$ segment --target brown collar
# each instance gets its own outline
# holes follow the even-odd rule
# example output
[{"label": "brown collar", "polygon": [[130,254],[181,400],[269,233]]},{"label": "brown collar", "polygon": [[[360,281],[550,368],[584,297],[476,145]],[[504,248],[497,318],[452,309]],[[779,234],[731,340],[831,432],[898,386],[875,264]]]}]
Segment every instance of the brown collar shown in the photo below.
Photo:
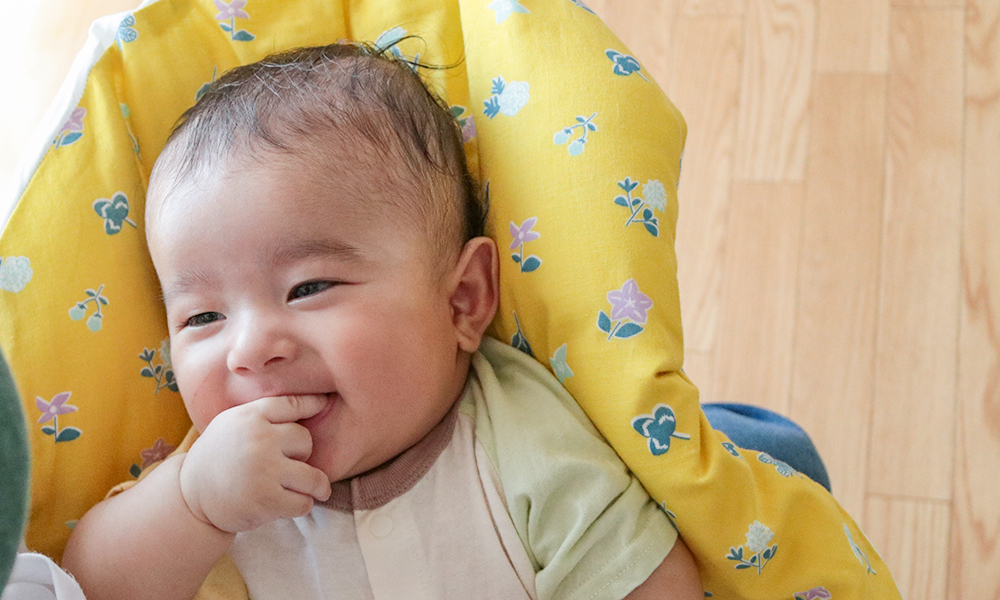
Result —
[{"label": "brown collar", "polygon": [[418,442],[391,460],[371,470],[349,479],[331,483],[332,493],[328,500],[319,504],[331,509],[347,512],[358,510],[372,510],[380,507],[411,489],[429,470],[451,440],[458,414],[459,401],[452,408],[440,422]]}]

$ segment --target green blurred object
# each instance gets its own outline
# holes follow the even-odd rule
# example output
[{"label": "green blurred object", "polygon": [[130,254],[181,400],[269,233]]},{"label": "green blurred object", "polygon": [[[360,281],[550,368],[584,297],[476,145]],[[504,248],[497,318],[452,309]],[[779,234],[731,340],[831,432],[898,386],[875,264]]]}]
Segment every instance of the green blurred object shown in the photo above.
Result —
[{"label": "green blurred object", "polygon": [[25,524],[28,503],[29,451],[24,415],[15,383],[5,360],[0,353],[0,591],[6,585],[18,548]]}]

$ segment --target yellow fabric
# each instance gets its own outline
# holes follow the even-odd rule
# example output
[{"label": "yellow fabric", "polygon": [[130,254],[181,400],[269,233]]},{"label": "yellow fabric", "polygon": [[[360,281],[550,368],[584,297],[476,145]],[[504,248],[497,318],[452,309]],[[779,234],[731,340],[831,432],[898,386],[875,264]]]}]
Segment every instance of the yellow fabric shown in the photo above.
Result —
[{"label": "yellow fabric", "polygon": [[492,333],[548,364],[655,498],[663,504],[697,558],[706,590],[716,597],[773,598],[898,598],[887,568],[854,523],[818,485],[751,452],[737,451],[710,427],[699,407],[697,390],[682,372],[683,349],[673,245],[677,210],[676,189],[686,128],[681,116],[623,44],[578,0],[231,0],[161,0],[133,12],[120,23],[116,40],[93,65],[83,96],[35,172],[0,241],[0,341],[17,374],[31,426],[34,483],[28,545],[58,558],[73,522],[115,484],[180,441],[190,424],[169,378],[169,353],[157,283],[143,242],[143,196],[150,169],[175,119],[194,102],[200,88],[224,71],[282,49],[346,39],[389,40],[410,33],[422,38],[403,41],[401,50],[426,62],[458,66],[423,73],[464,122],[471,165],[491,191],[490,232],[501,248],[502,300]]}]

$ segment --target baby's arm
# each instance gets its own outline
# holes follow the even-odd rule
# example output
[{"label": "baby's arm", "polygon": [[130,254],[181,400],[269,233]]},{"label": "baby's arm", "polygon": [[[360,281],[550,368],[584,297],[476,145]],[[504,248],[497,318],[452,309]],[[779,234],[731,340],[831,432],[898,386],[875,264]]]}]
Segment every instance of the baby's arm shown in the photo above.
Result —
[{"label": "baby's arm", "polygon": [[627,596],[625,600],[700,600],[704,598],[704,593],[694,558],[685,543],[678,537],[671,551],[645,582],[635,589]]},{"label": "baby's arm", "polygon": [[189,452],[169,458],[134,487],[93,507],[77,525],[66,549],[62,565],[76,577],[90,600],[116,598],[192,599],[217,560],[227,551],[237,532],[249,530],[278,518],[300,516],[311,511],[313,497],[324,501],[330,494],[329,480],[323,472],[306,464],[313,445],[307,429],[295,422],[318,413],[326,401],[320,396],[264,398],[224,411],[211,422]]}]

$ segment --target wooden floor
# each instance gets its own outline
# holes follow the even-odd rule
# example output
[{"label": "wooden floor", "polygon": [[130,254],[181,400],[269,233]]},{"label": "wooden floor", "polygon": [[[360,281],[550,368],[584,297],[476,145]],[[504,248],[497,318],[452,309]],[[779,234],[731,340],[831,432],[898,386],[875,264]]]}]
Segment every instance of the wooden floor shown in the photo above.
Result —
[{"label": "wooden floor", "polygon": [[[677,245],[687,346],[686,369],[707,400],[757,403],[791,416],[811,433],[827,463],[838,500],[856,517],[889,564],[906,599],[1000,599],[1000,0],[588,0],[679,106],[689,124]],[[0,186],[7,183],[15,155],[84,38],[83,23],[102,13],[132,8],[136,0],[3,0],[2,40],[4,89],[19,91],[1,100]]]}]

